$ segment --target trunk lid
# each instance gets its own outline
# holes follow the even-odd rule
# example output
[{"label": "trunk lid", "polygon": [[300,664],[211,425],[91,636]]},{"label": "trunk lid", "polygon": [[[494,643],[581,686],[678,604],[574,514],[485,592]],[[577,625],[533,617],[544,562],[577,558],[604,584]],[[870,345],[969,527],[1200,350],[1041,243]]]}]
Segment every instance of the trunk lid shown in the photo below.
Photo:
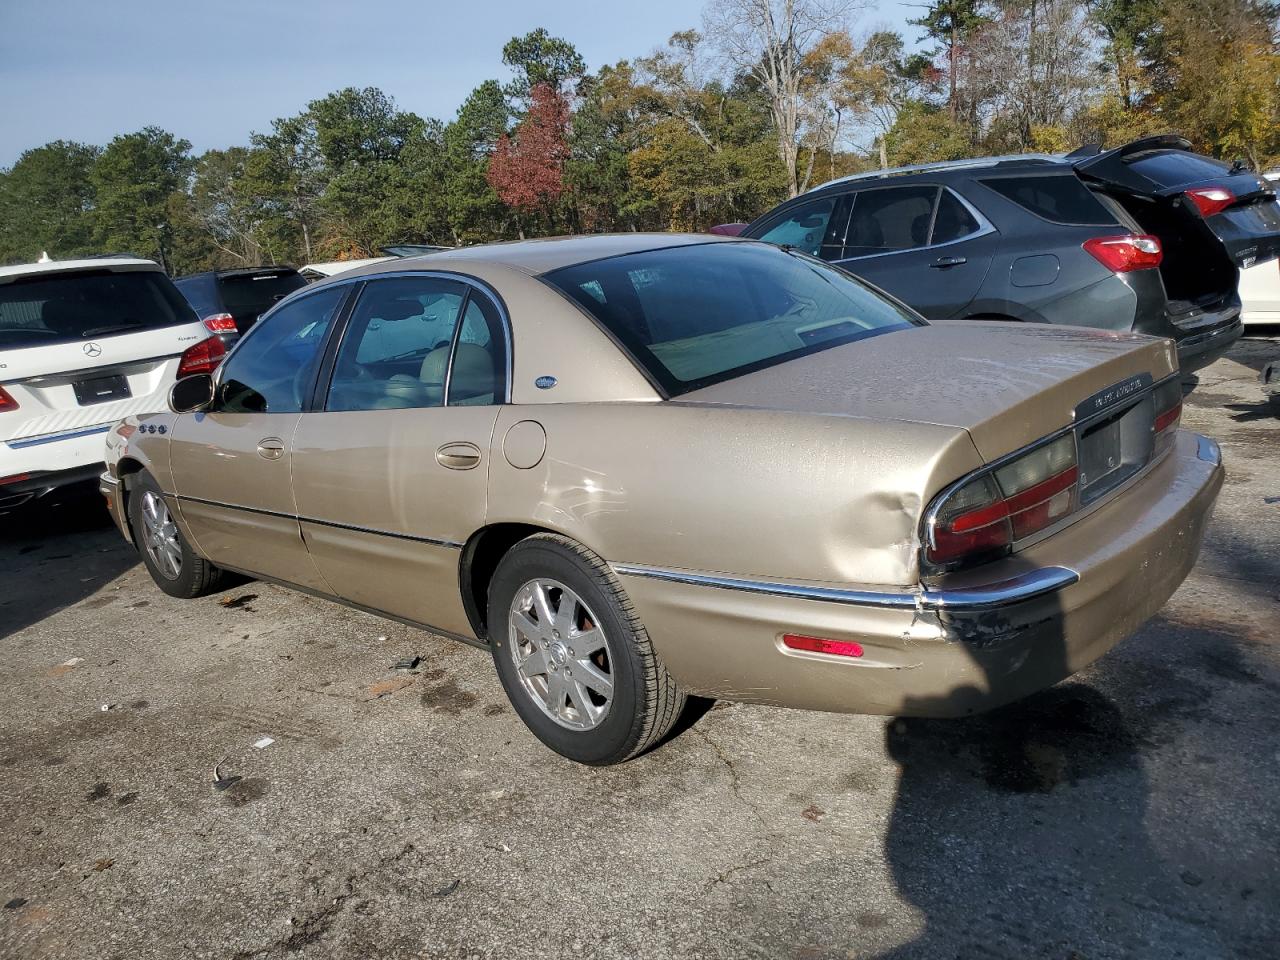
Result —
[{"label": "trunk lid", "polygon": [[[1186,220],[1186,227],[1201,221],[1239,268],[1244,268],[1280,257],[1280,208],[1273,186],[1262,176],[1192,151],[1188,140],[1174,136],[1159,136],[1144,139],[1073,162],[1077,174],[1121,199],[1153,201]],[[1234,199],[1227,207],[1205,216],[1199,212],[1188,191],[1226,189]],[[1125,205],[1142,220],[1140,209]]]},{"label": "trunk lid", "polygon": [[1138,377],[1157,382],[1177,369],[1176,353],[1171,341],[1134,334],[1037,324],[957,321],[918,327],[836,347],[683,395],[675,403],[724,404],[827,415],[908,421],[963,428],[970,434],[982,458],[991,462],[1072,423],[1078,406]]}]

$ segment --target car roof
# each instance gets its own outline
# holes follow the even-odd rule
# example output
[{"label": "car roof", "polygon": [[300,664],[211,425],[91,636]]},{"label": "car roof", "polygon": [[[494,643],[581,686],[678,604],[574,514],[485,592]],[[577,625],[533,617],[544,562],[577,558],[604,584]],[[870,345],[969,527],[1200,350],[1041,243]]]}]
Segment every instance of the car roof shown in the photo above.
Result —
[{"label": "car roof", "polygon": [[918,175],[935,175],[955,172],[960,173],[992,167],[1037,167],[1047,164],[1061,164],[1067,162],[1067,154],[1024,153],[998,156],[947,161],[867,171],[832,180],[809,189],[806,194],[819,192],[830,188],[855,182]]},{"label": "car roof", "polygon": [[126,268],[130,270],[148,270],[163,271],[159,264],[153,261],[134,257],[103,257],[13,265],[0,267],[0,279],[4,279],[21,276],[49,273]]},{"label": "car roof", "polygon": [[[571,236],[488,244],[445,250],[419,256],[383,261],[345,271],[333,280],[345,281],[358,276],[371,276],[422,269],[466,271],[467,264],[491,264],[510,268],[531,276],[536,276],[565,267],[632,253],[699,244],[727,242],[744,242],[734,238],[704,234],[626,233]],[[322,280],[316,286],[330,282]]]}]

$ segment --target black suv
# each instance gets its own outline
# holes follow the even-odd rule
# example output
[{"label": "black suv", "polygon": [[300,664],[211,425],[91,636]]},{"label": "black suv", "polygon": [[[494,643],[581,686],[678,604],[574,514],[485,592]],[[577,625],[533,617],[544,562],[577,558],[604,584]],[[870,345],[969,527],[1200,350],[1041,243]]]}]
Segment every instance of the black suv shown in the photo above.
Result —
[{"label": "black suv", "polygon": [[[1280,256],[1280,206],[1271,185],[1258,175],[1192,152],[1188,140],[1160,135],[1105,152],[1088,147],[1064,156],[1033,155],[969,160],[861,174],[828,183],[784,203],[742,229],[740,235],[786,245],[836,263],[895,296],[930,319],[994,319],[1060,323],[1148,333],[1175,339],[1183,371],[1193,371],[1220,357],[1242,333],[1237,269]],[[714,232],[739,232],[727,225]]]},{"label": "black suv", "polygon": [[173,279],[175,284],[211,331],[224,336],[242,334],[252,327],[259,316],[288,294],[307,285],[305,278],[292,266],[235,269],[198,273]]}]

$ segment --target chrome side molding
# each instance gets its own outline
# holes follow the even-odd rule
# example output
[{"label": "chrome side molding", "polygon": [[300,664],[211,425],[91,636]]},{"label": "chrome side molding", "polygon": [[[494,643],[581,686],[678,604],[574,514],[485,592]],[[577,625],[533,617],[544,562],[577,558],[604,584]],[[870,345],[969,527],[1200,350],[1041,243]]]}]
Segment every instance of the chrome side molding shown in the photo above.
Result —
[{"label": "chrome side molding", "polygon": [[745,579],[635,564],[615,563],[610,566],[619,575],[782,597],[869,607],[910,610],[955,611],[980,610],[1018,603],[1066,588],[1079,580],[1079,573],[1068,568],[1055,566],[1033,570],[1008,579],[980,586],[949,589],[868,589],[827,587]]}]

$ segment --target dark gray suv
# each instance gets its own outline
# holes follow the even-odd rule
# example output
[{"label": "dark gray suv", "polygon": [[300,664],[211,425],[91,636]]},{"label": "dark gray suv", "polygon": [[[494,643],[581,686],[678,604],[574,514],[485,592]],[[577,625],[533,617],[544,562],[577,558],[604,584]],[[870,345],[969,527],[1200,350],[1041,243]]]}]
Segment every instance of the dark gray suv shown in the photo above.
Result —
[{"label": "dark gray suv", "polygon": [[[1036,155],[978,159],[876,172],[833,181],[786,202],[740,230],[741,235],[789,246],[838,264],[899,298],[930,319],[994,319],[1060,323],[1141,332],[1175,339],[1183,371],[1199,369],[1223,354],[1242,333],[1237,269],[1280,256],[1280,208],[1272,186],[1260,176],[1191,151],[1188,140],[1161,135],[1105,152],[1089,147],[1064,156]],[[739,232],[728,225],[715,232]]]}]

